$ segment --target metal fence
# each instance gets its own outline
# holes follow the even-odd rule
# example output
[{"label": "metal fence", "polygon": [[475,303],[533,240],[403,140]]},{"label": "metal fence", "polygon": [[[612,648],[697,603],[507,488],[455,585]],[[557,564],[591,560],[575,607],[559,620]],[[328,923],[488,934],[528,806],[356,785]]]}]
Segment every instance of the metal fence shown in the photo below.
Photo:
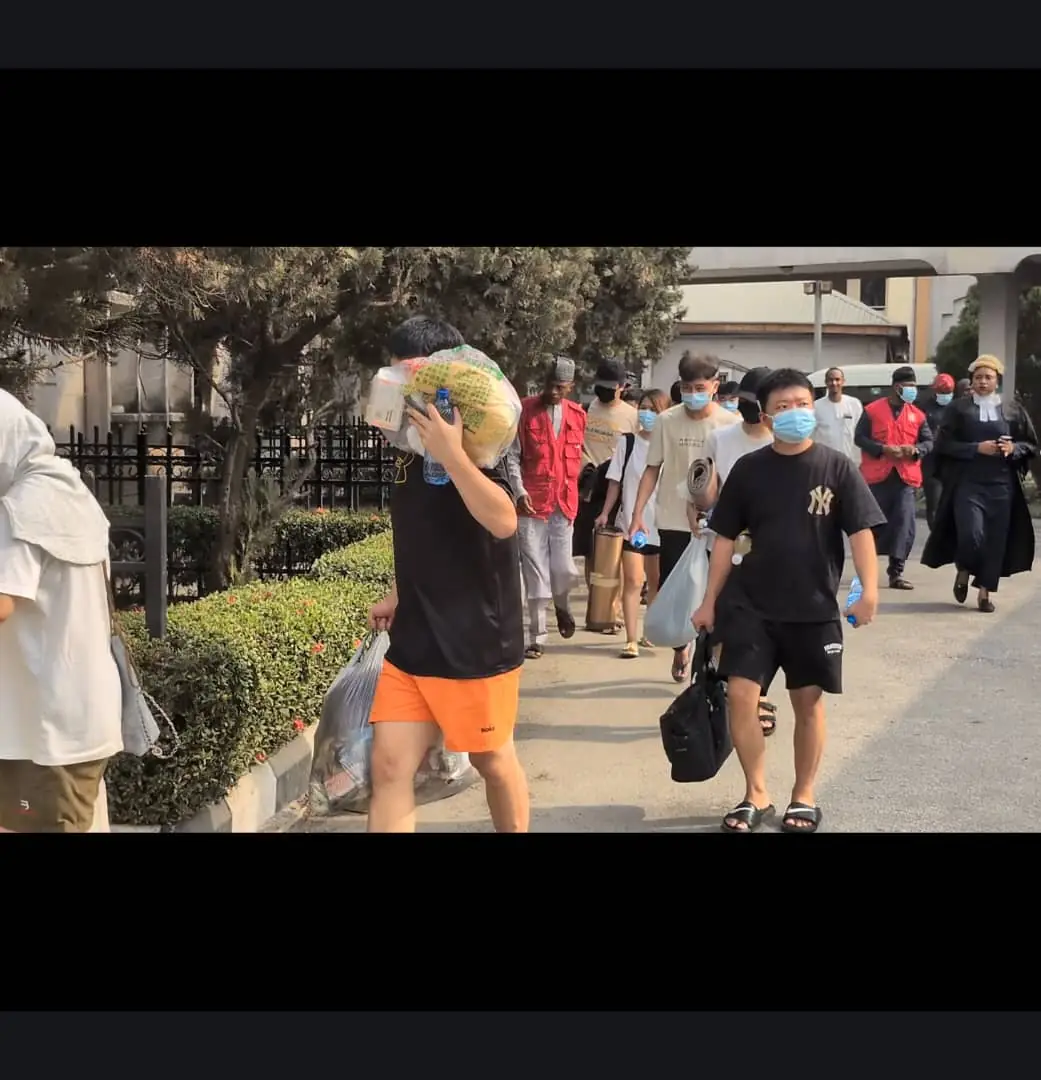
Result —
[{"label": "metal fence", "polygon": [[[349,509],[386,508],[393,479],[394,450],[388,449],[377,430],[358,420],[318,427],[313,444],[306,433],[280,428],[258,433],[249,468],[259,476],[271,479],[281,492],[314,453],[315,467],[312,476],[302,486],[296,502],[301,508]],[[82,473],[91,473],[99,501],[112,506],[145,506],[145,477],[165,476],[167,505],[215,505],[221,477],[221,448],[208,439],[177,437],[169,429],[164,441],[150,440],[145,432],[127,437],[121,427],[103,438],[95,427],[92,439],[70,427],[67,442],[56,441],[58,454],[69,459]]]}]

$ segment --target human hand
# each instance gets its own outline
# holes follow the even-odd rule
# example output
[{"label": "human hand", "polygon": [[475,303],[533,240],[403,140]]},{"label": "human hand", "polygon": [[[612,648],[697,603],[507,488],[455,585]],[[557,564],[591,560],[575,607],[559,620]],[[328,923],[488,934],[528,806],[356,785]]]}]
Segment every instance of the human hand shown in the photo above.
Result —
[{"label": "human hand", "polygon": [[1015,442],[1009,437],[1004,437],[998,440],[999,451],[1006,457],[1010,456],[1015,451]]},{"label": "human hand", "polygon": [[989,456],[996,456],[1000,451],[999,443],[995,440],[986,440],[978,444],[977,448],[979,453]]},{"label": "human hand", "polygon": [[407,410],[426,452],[439,464],[448,469],[465,458],[462,442],[463,429],[459,409],[453,409],[453,422],[449,423],[440,415],[433,404],[427,406],[425,413],[410,406]]},{"label": "human hand", "polygon": [[878,595],[865,593],[847,610],[846,615],[854,619],[854,628],[859,628],[869,625],[877,615]]},{"label": "human hand", "polygon": [[606,512],[603,512],[595,519],[594,524],[595,528],[601,529],[606,527],[608,522],[608,516]]},{"label": "human hand", "polygon": [[691,621],[695,631],[707,630],[711,632],[715,624],[715,617],[714,604],[706,601],[696,610],[692,616]]},{"label": "human hand", "polygon": [[646,530],[643,522],[642,513],[638,514],[634,513],[633,519],[631,523],[629,538],[630,542],[631,542],[638,532],[644,532],[646,535]]},{"label": "human hand", "polygon": [[517,499],[517,509],[520,514],[527,516],[534,516],[534,507],[529,495],[525,493]]},{"label": "human hand", "polygon": [[897,446],[883,446],[883,456],[891,460],[899,460],[902,456],[902,448]]},{"label": "human hand", "polygon": [[378,631],[389,631],[392,625],[398,601],[396,595],[392,593],[370,609],[368,620],[369,628]]}]

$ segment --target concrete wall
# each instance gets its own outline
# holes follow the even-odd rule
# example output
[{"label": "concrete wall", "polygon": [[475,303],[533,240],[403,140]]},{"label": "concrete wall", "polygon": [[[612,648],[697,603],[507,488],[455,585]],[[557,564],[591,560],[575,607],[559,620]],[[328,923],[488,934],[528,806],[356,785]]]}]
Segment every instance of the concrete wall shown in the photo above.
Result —
[{"label": "concrete wall", "polygon": [[958,323],[968,290],[976,281],[975,277],[967,275],[934,278],[932,282],[931,297],[928,324],[928,339],[926,345],[926,357],[933,356],[939,343],[950,329]]},{"label": "concrete wall", "polygon": [[[668,390],[677,378],[678,362],[684,351],[712,354],[720,358],[723,368],[733,370],[735,380],[740,381],[741,371],[759,367],[781,368],[792,367],[808,373],[814,369],[812,332],[806,334],[729,336],[684,336],[673,340],[662,359],[644,372],[643,385]],[[836,365],[846,367],[862,363],[886,363],[886,338],[863,335],[825,335],[823,341],[822,366]]]},{"label": "concrete wall", "polygon": [[923,274],[955,275],[1014,272],[1025,259],[1041,257],[1041,246],[1016,248],[872,247],[763,248],[749,247],[712,248],[692,248],[690,281],[725,281],[830,278],[840,274],[855,277],[868,273],[917,276]]}]

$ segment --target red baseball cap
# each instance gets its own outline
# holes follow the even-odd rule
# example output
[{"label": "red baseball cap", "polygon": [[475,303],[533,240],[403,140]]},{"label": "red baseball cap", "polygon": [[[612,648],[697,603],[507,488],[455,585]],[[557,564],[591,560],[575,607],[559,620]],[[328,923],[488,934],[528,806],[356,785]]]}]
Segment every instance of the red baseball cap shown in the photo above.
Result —
[{"label": "red baseball cap", "polygon": [[953,377],[948,374],[939,374],[936,378],[933,385],[934,390],[941,393],[949,393],[954,391],[955,387],[955,383]]}]

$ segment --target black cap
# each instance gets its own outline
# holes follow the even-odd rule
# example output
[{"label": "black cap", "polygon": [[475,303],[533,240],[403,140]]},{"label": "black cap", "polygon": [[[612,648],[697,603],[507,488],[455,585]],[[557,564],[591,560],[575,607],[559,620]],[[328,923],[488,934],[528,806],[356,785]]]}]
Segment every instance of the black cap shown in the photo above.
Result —
[{"label": "black cap", "polygon": [[772,369],[765,367],[762,367],[750,370],[742,377],[739,388],[740,392],[750,394],[752,399],[756,399],[759,387],[764,380],[770,373]]},{"label": "black cap", "polygon": [[892,378],[892,385],[910,382],[917,383],[917,377],[913,368],[909,366],[901,366],[894,371]]},{"label": "black cap", "polygon": [[597,365],[595,380],[595,386],[616,387],[624,385],[629,379],[623,362],[616,359],[604,359]]}]

